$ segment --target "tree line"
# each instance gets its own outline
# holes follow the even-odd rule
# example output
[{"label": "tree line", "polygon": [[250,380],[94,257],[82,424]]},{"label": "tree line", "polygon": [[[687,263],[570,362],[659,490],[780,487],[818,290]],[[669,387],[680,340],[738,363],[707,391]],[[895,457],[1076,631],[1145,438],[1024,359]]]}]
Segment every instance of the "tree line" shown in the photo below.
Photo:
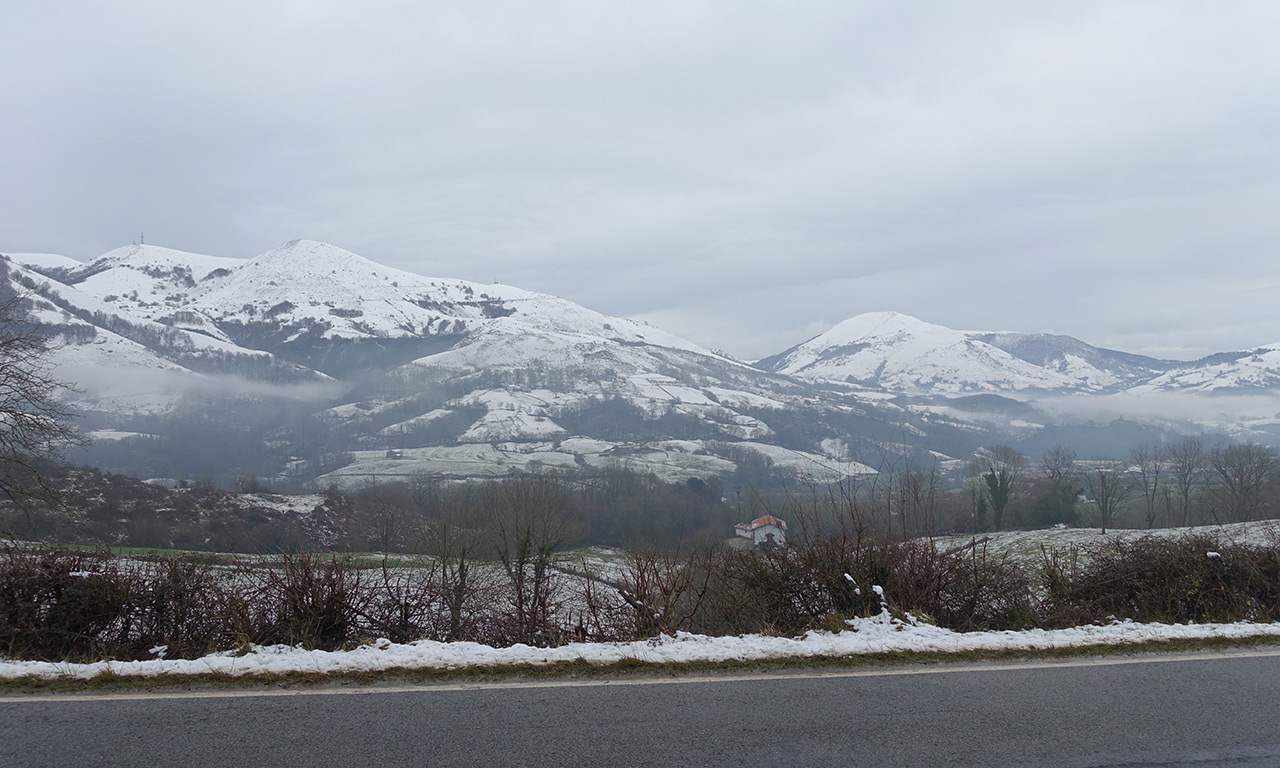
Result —
[{"label": "tree line", "polygon": [[976,530],[998,530],[1009,527],[1040,527],[1054,525],[1111,527],[1120,526],[1154,528],[1242,522],[1280,517],[1280,458],[1272,447],[1252,442],[1207,446],[1200,436],[1185,436],[1168,441],[1140,443],[1124,457],[1080,460],[1072,448],[1058,443],[1033,461],[1005,444],[979,449],[972,458],[965,484],[972,526]]}]

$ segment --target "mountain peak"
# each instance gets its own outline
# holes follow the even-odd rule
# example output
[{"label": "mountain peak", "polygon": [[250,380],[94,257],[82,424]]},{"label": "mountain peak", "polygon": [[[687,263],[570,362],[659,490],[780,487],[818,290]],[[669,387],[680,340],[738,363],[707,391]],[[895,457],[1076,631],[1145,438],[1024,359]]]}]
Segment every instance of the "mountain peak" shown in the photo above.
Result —
[{"label": "mountain peak", "polygon": [[877,311],[860,314],[838,323],[825,333],[816,338],[825,339],[829,345],[843,343],[847,340],[864,340],[868,338],[881,338],[905,334],[962,335],[957,331],[921,320],[911,315],[893,311]]},{"label": "mountain peak", "polygon": [[1070,387],[1071,383],[1065,376],[1039,368],[964,333],[897,312],[868,312],[846,320],[820,335],[761,364],[774,372],[813,379],[839,380],[901,392],[952,395]]},{"label": "mountain peak", "polygon": [[254,261],[262,260],[291,259],[314,257],[329,259],[369,261],[362,257],[338,246],[320,241],[305,239],[293,239],[256,257]]},{"label": "mountain peak", "polygon": [[415,285],[429,282],[423,276],[385,266],[338,246],[314,240],[294,239],[249,260],[242,272],[256,280],[283,278],[307,284],[321,293],[344,292],[383,288],[393,283]]},{"label": "mountain peak", "polygon": [[233,259],[177,250],[155,245],[131,244],[107,252],[89,262],[64,270],[67,284],[77,284],[95,276],[115,270],[125,270],[155,275],[171,272],[176,269],[185,269],[197,279],[218,268],[233,268],[244,262],[240,259]]},{"label": "mountain peak", "polygon": [[328,274],[334,269],[344,272],[355,270],[367,272],[387,269],[374,262],[338,246],[314,240],[294,239],[254,257],[246,265],[254,270],[285,271],[296,273],[314,273],[321,272]]},{"label": "mountain peak", "polygon": [[7,253],[2,255],[12,262],[41,273],[51,270],[69,270],[84,266],[82,262],[60,254],[46,253]]}]

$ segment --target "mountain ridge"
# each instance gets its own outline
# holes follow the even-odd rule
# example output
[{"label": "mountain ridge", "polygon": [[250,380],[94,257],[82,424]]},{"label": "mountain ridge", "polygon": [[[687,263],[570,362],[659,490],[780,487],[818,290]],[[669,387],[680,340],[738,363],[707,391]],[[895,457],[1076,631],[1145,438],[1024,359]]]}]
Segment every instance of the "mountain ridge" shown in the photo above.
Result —
[{"label": "mountain ridge", "polygon": [[[191,460],[149,448],[146,440],[173,446],[173,431],[155,418],[207,419],[210,393],[234,393],[241,409],[254,397],[287,404],[241,427],[269,445],[268,471],[324,483],[352,484],[413,471],[491,474],[541,467],[604,467],[619,462],[666,477],[705,476],[765,468],[831,479],[875,470],[850,458],[892,451],[921,457],[962,456],[984,442],[1030,438],[1062,418],[1040,408],[1042,398],[1142,397],[1150,393],[1203,396],[1280,391],[1280,345],[1179,363],[1098,348],[1064,335],[954,330],[896,312],[863,313],[775,356],[747,364],[639,321],[607,316],[561,298],[509,286],[421,276],[387,267],[333,245],[296,239],[250,259],[232,259],[148,246],[126,246],[79,264],[51,254],[33,254],[31,268],[6,259],[3,278],[28,294],[39,318],[64,346],[56,354],[99,379],[126,382],[128,398],[88,391],[81,398],[94,429],[112,442],[99,451],[135,463],[126,447],[152,463],[129,471],[188,474],[203,446],[190,445]],[[982,407],[987,395],[1013,398],[1006,407]],[[1261,421],[1239,429],[1272,429]]]},{"label": "mountain ridge", "polygon": [[1021,394],[1027,397],[1068,394],[1114,394],[1123,392],[1236,390],[1265,391],[1280,390],[1280,356],[1270,356],[1280,344],[1245,351],[1217,353],[1195,361],[1179,362],[1095,347],[1073,337],[1057,334],[953,330],[897,312],[871,312],[849,318],[831,329],[785,351],[756,362],[763,369],[808,379],[851,382],[904,395],[932,394],[956,397],[977,394]]}]

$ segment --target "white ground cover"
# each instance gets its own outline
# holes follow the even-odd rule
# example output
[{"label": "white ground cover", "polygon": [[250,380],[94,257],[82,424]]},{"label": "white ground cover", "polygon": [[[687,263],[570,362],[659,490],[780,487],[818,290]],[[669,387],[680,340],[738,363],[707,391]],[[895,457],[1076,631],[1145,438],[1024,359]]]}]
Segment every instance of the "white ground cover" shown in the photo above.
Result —
[{"label": "white ground cover", "polygon": [[1179,539],[1189,535],[1204,536],[1214,539],[1216,547],[1234,544],[1257,546],[1274,546],[1280,544],[1280,520],[1260,520],[1248,522],[1175,528],[1138,529],[1110,528],[1104,536],[1098,528],[1059,528],[1005,531],[937,537],[934,541],[940,551],[967,544],[976,539],[991,556],[1008,558],[1031,574],[1043,562],[1043,550],[1063,552],[1076,550],[1087,560],[1098,546],[1115,541],[1132,541],[1148,537],[1164,539]]},{"label": "white ground cover", "polygon": [[886,652],[954,652],[1008,650],[1017,651],[1193,639],[1280,636],[1280,623],[1258,623],[1173,625],[1119,622],[1103,626],[1083,626],[1070,629],[959,633],[934,626],[900,621],[884,612],[877,616],[851,620],[845,632],[812,631],[795,638],[761,636],[713,637],[684,633],[643,641],[619,643],[574,643],[555,648],[538,648],[524,645],[496,648],[469,642],[443,643],[432,641],[398,644],[383,640],[348,651],[331,652],[282,646],[253,647],[248,654],[220,653],[193,660],[105,661],[87,664],[0,660],[0,678],[91,678],[107,672],[128,677],[217,673],[239,676],[259,674],[372,672],[395,669],[457,669],[472,666],[531,664],[538,665],[576,661],[603,664],[632,660],[655,663],[741,661],[802,657],[837,657]]}]

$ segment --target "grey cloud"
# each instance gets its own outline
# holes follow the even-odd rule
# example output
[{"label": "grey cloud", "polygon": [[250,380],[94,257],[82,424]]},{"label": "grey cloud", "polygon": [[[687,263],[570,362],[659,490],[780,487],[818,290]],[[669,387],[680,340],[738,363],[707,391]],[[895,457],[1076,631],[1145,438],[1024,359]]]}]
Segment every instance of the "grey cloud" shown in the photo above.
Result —
[{"label": "grey cloud", "polygon": [[560,295],[604,312],[645,317],[673,332],[745,357],[763,357],[862,310],[895,309],[955,327],[1062,331],[1099,345],[1186,357],[1280,340],[1280,323],[1270,314],[1280,185],[1280,53],[1272,41],[1280,10],[1268,3],[1102,2],[1038,5],[1010,1],[957,4],[815,2],[773,7],[730,2],[556,3],[230,3],[196,7],[155,2],[19,4],[0,30],[0,80],[12,118],[0,123],[0,163],[11,182],[1,192],[0,250],[56,250],[84,260],[137,237],[187,250],[248,258],[295,236],[327,240],[381,262],[425,274],[507,282]]},{"label": "grey cloud", "polygon": [[1093,419],[1102,423],[1122,418],[1142,418],[1165,422],[1172,425],[1207,421],[1235,425],[1245,429],[1251,422],[1267,424],[1280,416],[1280,397],[1261,395],[1229,395],[1215,397],[1211,402],[1217,406],[1217,412],[1205,417],[1205,397],[1187,393],[1145,393],[1139,396],[1121,394],[1097,397],[1068,397],[1038,401],[1036,405],[1054,416],[1075,419]]}]

